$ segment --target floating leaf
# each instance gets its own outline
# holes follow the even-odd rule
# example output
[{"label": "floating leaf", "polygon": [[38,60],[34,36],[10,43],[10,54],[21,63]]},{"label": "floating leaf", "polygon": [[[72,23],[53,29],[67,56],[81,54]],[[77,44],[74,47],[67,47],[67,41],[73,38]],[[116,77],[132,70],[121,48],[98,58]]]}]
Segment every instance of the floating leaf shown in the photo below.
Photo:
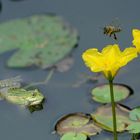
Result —
[{"label": "floating leaf", "polygon": [[16,49],[16,51],[11,57],[8,61],[8,66],[11,67],[15,67],[20,68],[35,65],[42,68],[47,68],[55,64],[59,61],[63,59],[64,57],[70,53],[77,43],[78,39],[78,35],[76,30],[71,27],[66,23],[61,18],[57,16],[47,15],[40,15],[36,16],[33,16],[22,19],[18,19],[3,23],[0,24],[0,53]]},{"label": "floating leaf", "polygon": [[74,114],[70,114],[63,117],[57,122],[56,126],[56,130],[58,134],[63,135],[63,134],[71,132],[76,133],[82,133],[88,135],[86,136],[90,136],[95,135],[101,131],[101,129],[99,127],[95,126],[94,122],[91,120],[90,116],[88,116],[82,113],[76,113]]},{"label": "floating leaf", "polygon": [[68,133],[64,134],[61,138],[61,140],[86,140],[87,138],[87,136],[81,133],[75,134],[77,133]]},{"label": "floating leaf", "polygon": [[134,121],[138,121],[139,120],[140,122],[140,107],[138,107],[136,108],[132,110],[131,110],[129,115],[130,119]]},{"label": "floating leaf", "polygon": [[[92,97],[93,95],[92,99],[98,102],[103,103],[109,103],[111,102],[110,89],[108,84],[104,84],[100,86],[98,86],[92,90]],[[131,89],[124,85],[119,84],[115,84],[113,85],[114,91],[114,96],[115,102],[117,102],[127,98],[131,93],[132,91]]]},{"label": "floating leaf", "polygon": [[[99,107],[95,113],[91,114],[92,116],[92,117],[97,124],[99,126],[104,129],[112,132],[113,130],[113,123],[112,119],[113,121],[112,114],[112,108],[110,104],[109,104]],[[129,118],[129,111],[131,111],[126,108],[117,104],[116,106],[116,110],[117,124],[117,130],[118,132],[122,132],[125,131],[127,126],[132,122]]]},{"label": "floating leaf", "polygon": [[140,107],[138,107],[134,108],[134,109],[130,111],[129,116],[132,121],[133,119],[133,122],[127,127],[127,131],[128,129],[130,133],[136,133],[134,134],[139,133],[140,133]]},{"label": "floating leaf", "polygon": [[127,128],[127,131],[128,129],[130,133],[136,133],[134,134],[139,133],[140,133],[140,122],[134,122],[130,124]]}]

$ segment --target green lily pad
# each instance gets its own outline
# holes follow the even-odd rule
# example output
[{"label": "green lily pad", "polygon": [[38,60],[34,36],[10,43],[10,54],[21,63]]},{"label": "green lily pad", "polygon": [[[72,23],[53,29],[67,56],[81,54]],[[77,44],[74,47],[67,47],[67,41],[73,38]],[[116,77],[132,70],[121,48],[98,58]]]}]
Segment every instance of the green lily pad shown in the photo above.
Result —
[{"label": "green lily pad", "polygon": [[77,31],[65,22],[59,16],[47,15],[36,15],[34,16],[28,17],[21,19],[12,20],[8,22],[2,23],[0,25],[0,53],[3,53],[7,51],[14,50],[15,50],[15,52],[10,58],[8,61],[7,65],[10,67],[19,68],[28,67],[34,65],[35,65],[41,68],[47,68],[52,66],[69,54],[78,42],[78,36]]},{"label": "green lily pad", "polygon": [[134,109],[130,111],[130,112],[129,116],[131,120],[136,121],[140,121],[140,107],[138,107]]},{"label": "green lily pad", "polygon": [[[106,130],[113,132],[113,123],[112,112],[112,108],[110,104],[108,104],[103,106],[102,106],[98,108],[96,112],[92,114],[91,115],[93,119],[96,123],[97,125]],[[121,132],[125,131],[128,125],[131,124],[132,121],[129,118],[129,114],[130,110],[122,106],[117,104],[116,106],[116,110],[117,126],[117,132]]]},{"label": "green lily pad", "polygon": [[[111,103],[110,90],[110,88],[108,84],[104,84],[100,86],[98,86],[92,90],[91,95],[92,93],[92,99],[98,102],[103,103]],[[113,89],[114,87],[114,96],[115,102],[117,102],[127,98],[131,93],[132,91],[131,89],[124,85],[118,84],[114,84]]]},{"label": "green lily pad", "polygon": [[140,133],[140,107],[138,107],[134,108],[134,109],[130,111],[129,116],[132,121],[133,121],[127,128],[127,129],[130,133],[134,133],[135,134]]},{"label": "green lily pad", "polygon": [[136,133],[134,134],[140,133],[140,122],[134,122],[130,124],[127,128],[127,130],[131,133]]},{"label": "green lily pad", "polygon": [[87,138],[87,136],[81,133],[75,134],[77,133],[68,133],[64,134],[61,138],[61,140],[86,140]]},{"label": "green lily pad", "polygon": [[100,133],[101,129],[94,124],[93,120],[91,120],[90,116],[88,116],[82,113],[77,113],[73,114],[69,114],[61,118],[57,123],[55,128],[57,133],[61,135],[71,132],[78,134],[76,133],[82,133],[88,136],[97,135],[95,134]]}]

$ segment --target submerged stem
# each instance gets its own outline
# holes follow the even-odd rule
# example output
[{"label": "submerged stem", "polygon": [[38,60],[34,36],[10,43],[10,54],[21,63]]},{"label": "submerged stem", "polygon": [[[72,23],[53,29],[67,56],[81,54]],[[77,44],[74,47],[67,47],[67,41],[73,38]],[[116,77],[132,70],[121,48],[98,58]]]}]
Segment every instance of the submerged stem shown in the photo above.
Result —
[{"label": "submerged stem", "polygon": [[132,134],[132,136],[131,140],[135,140],[135,134]]},{"label": "submerged stem", "polygon": [[131,140],[139,140],[140,138],[140,133],[135,133],[137,134],[133,133],[132,134]]},{"label": "submerged stem", "polygon": [[31,88],[29,87],[40,85],[47,84],[53,75],[55,69],[54,69],[50,70],[50,71],[45,80],[44,81],[36,82],[30,84],[24,87],[26,89]]},{"label": "submerged stem", "polygon": [[113,129],[114,131],[113,132],[114,136],[114,140],[118,140],[117,135],[117,129],[116,116],[115,104],[114,97],[113,84],[113,80],[109,80],[110,92],[111,99],[112,109],[113,125]]}]

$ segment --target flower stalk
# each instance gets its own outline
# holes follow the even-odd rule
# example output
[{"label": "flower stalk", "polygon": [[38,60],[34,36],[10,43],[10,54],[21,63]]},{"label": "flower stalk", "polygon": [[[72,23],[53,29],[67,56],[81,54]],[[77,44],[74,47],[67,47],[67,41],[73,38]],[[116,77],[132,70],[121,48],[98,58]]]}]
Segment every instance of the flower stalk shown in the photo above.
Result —
[{"label": "flower stalk", "polygon": [[[119,45],[115,44],[113,45],[107,45],[107,46],[103,48],[101,52],[96,48],[92,48],[85,51],[82,55],[82,57],[87,67],[89,67],[92,72],[102,72],[105,77],[109,82],[110,88],[110,92],[112,108],[113,126],[113,128],[114,140],[118,140],[117,133],[116,113],[115,108],[116,104],[115,104],[113,88],[113,81],[114,79],[121,67],[125,66],[129,62],[135,58],[137,57],[137,49],[133,47],[126,48],[125,50],[121,51]],[[136,41],[132,43],[140,43]]]},{"label": "flower stalk", "polygon": [[113,85],[113,81],[111,78],[109,81],[110,90],[111,102],[112,106],[112,110],[113,124],[113,128],[114,140],[118,140],[117,133],[117,129],[116,116],[116,112],[115,108],[116,104],[115,105],[114,96]]}]

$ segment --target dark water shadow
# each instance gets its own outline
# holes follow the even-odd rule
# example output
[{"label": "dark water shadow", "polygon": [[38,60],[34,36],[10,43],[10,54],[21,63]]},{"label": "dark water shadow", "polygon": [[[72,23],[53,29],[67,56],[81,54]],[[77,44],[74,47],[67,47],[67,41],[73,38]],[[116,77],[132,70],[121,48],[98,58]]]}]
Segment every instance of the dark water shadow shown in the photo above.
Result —
[{"label": "dark water shadow", "polygon": [[2,10],[2,2],[0,0],[0,13]]}]

